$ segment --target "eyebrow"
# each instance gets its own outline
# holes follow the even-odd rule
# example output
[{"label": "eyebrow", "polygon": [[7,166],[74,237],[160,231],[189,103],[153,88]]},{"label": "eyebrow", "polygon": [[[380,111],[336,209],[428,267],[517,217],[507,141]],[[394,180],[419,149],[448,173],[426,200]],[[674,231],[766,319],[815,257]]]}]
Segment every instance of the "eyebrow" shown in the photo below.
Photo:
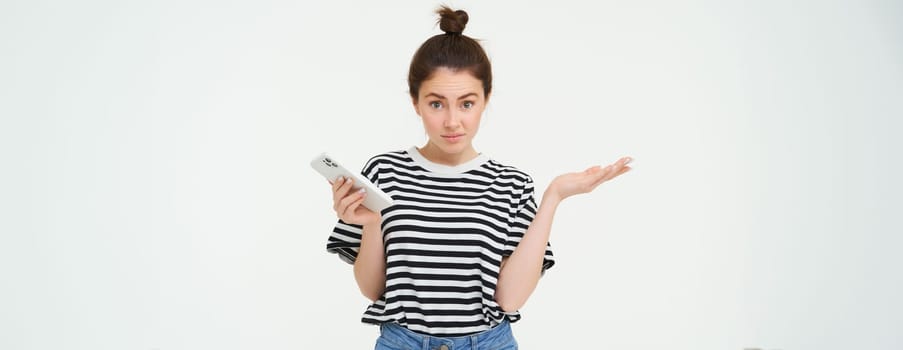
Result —
[{"label": "eyebrow", "polygon": [[[424,97],[428,97],[432,96],[437,98],[440,99],[444,100],[447,98],[444,96],[440,95],[436,93],[431,92],[424,96]],[[474,92],[471,92],[466,94],[459,97],[458,100],[465,99],[465,98],[474,97],[478,96],[478,94]]]}]

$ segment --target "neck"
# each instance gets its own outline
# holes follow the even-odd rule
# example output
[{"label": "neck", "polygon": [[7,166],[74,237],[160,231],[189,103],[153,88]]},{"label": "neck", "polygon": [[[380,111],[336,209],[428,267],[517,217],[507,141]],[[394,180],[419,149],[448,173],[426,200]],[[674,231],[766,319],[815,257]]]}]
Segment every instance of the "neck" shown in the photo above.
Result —
[{"label": "neck", "polygon": [[457,153],[446,153],[431,143],[427,143],[424,147],[417,149],[423,157],[432,162],[438,164],[450,166],[456,166],[467,162],[477,157],[479,155],[471,145],[462,151]]}]

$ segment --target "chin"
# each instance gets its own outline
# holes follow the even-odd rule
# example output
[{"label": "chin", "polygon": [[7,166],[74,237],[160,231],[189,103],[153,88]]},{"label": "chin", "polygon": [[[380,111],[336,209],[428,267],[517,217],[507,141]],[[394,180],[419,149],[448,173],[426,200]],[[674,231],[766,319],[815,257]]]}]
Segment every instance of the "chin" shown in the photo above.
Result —
[{"label": "chin", "polygon": [[438,140],[432,139],[428,142],[438,151],[444,154],[449,155],[455,155],[463,153],[471,148],[471,144],[470,140],[462,140],[458,142],[451,143],[443,138],[439,137]]}]

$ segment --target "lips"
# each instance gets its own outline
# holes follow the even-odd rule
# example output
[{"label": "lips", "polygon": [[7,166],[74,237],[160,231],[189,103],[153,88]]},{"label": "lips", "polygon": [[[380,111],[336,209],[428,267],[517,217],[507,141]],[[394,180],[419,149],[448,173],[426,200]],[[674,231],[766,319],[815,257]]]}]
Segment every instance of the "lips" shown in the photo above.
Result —
[{"label": "lips", "polygon": [[463,134],[451,134],[447,135],[442,135],[443,138],[450,142],[456,142],[462,140],[465,135]]}]

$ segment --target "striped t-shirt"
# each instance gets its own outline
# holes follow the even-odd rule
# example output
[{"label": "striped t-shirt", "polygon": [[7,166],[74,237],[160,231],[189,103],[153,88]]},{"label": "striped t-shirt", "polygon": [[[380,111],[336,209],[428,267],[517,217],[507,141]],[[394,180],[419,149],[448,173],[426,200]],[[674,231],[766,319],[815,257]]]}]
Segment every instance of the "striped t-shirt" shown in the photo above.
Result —
[{"label": "striped t-shirt", "polygon": [[[471,334],[489,329],[506,318],[513,323],[521,318],[519,312],[505,313],[494,300],[501,259],[512,254],[536,214],[533,183],[530,176],[513,167],[504,165],[481,154],[471,161],[452,167],[430,162],[413,147],[406,151],[391,152],[372,157],[361,173],[393,198],[394,204],[382,212],[382,230],[386,252],[386,288],[382,297],[368,307],[361,320],[366,323],[396,322],[413,331],[436,336],[458,336]],[[362,228],[339,221],[327,241],[327,251],[338,254],[345,262],[354,263],[360,245]],[[554,264],[552,252],[547,245],[543,267],[543,272]]]}]

